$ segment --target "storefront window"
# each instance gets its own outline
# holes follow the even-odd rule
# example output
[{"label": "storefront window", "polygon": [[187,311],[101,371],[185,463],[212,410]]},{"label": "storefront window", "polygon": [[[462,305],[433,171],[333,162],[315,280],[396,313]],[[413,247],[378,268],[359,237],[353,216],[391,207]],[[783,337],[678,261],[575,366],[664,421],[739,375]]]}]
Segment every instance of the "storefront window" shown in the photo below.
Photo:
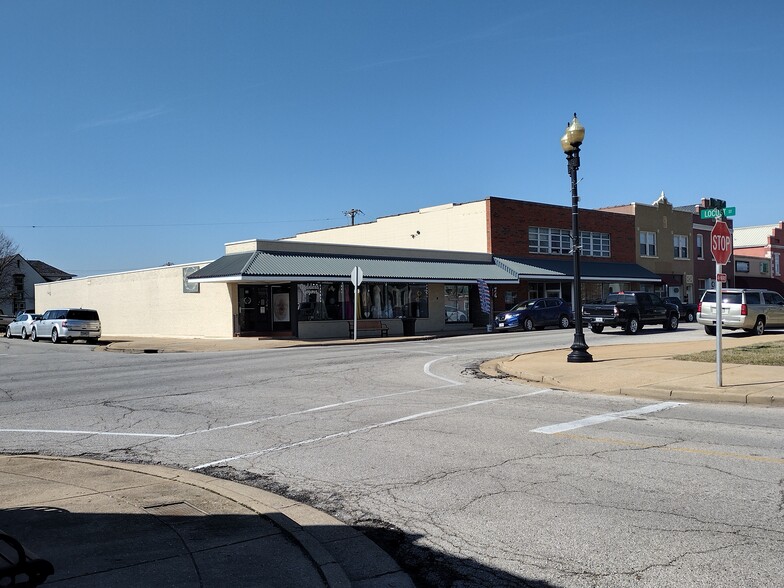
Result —
[{"label": "storefront window", "polygon": [[363,283],[359,289],[359,306],[361,318],[390,318],[407,317],[424,318],[428,316],[428,304],[427,287],[423,285],[412,285],[400,283]]},{"label": "storefront window", "polygon": [[447,323],[469,322],[469,287],[466,285],[445,285],[444,289],[445,305],[445,319]]},{"label": "storefront window", "polygon": [[[428,317],[428,294],[426,285],[412,285],[400,283],[374,283],[364,282],[358,289],[359,294],[357,307],[359,311],[358,318],[390,318],[407,317],[424,318]],[[350,284],[339,282],[316,282],[297,285],[298,308],[297,309],[299,321],[316,320],[324,320],[353,319],[354,315],[353,293],[355,288]]]},{"label": "storefront window", "polygon": [[315,283],[299,284],[297,288],[298,306],[298,317],[299,321],[312,320],[326,320],[348,318],[352,318],[350,298],[346,295],[351,286],[346,287],[343,282],[319,282]]}]

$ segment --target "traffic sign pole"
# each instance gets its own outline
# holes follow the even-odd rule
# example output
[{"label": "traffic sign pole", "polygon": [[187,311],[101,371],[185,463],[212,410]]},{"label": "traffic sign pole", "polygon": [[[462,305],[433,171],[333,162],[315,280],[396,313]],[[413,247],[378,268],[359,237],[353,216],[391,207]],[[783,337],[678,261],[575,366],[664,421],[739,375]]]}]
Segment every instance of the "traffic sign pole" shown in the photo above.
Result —
[{"label": "traffic sign pole", "polygon": [[363,280],[363,271],[359,266],[355,266],[352,270],[350,277],[351,277],[351,281],[354,286],[354,304],[353,339],[357,341],[357,317],[359,313],[359,300],[358,289]]},{"label": "traffic sign pole", "polygon": [[[716,381],[717,387],[722,387],[722,301],[722,282],[718,280],[716,282],[716,364],[717,368],[716,375]],[[723,265],[716,262],[716,275],[722,273]]]}]

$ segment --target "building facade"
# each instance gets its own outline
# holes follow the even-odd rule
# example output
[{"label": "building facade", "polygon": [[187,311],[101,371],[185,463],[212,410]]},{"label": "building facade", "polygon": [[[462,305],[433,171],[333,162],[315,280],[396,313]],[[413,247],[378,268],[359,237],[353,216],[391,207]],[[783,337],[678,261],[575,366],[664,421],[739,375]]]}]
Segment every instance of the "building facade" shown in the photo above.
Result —
[{"label": "building facade", "polygon": [[[253,240],[225,244],[225,255],[214,261],[170,266],[84,278],[37,286],[38,313],[50,308],[73,307],[93,308],[99,312],[104,337],[143,336],[208,337],[256,336],[295,337],[307,339],[349,338],[353,320],[381,322],[391,336],[418,332],[437,333],[470,328],[469,315],[477,316],[468,293],[480,279],[490,287],[519,282],[513,261],[503,262],[486,253],[421,250],[297,242]],[[354,267],[360,269],[364,278],[355,288],[351,278]],[[489,323],[490,313],[485,313],[484,325]]]},{"label": "building facade", "polygon": [[[387,217],[366,223],[298,234],[287,240],[329,243],[349,243],[406,248],[426,248],[477,251],[513,261],[519,271],[519,282],[512,285],[500,285],[493,289],[493,309],[498,311],[510,308],[516,303],[531,297],[559,296],[573,303],[571,207],[493,197],[460,204],[451,203]],[[580,210],[580,234],[582,286],[581,300],[601,299],[610,292],[633,288],[643,288],[658,282],[659,278],[636,263],[634,241],[634,218],[612,212],[592,210]],[[476,298],[476,292],[472,290],[468,298]]]},{"label": "building facade", "polygon": [[35,284],[54,282],[71,279],[73,275],[56,268],[39,260],[26,260],[22,255],[16,254],[4,264],[4,272],[1,280],[2,300],[0,300],[0,314],[15,315],[26,310],[35,309]]},{"label": "building facade", "polygon": [[784,228],[784,221],[776,224],[739,228],[733,230],[733,248],[734,252],[736,281],[739,287],[764,287],[784,294]]},{"label": "building facade", "polygon": [[[663,191],[659,198],[650,205],[638,203],[603,208],[603,210],[627,215],[634,219],[635,253],[635,262],[655,273],[661,280],[660,284],[651,286],[651,290],[662,296],[674,296],[687,303],[698,301],[705,287],[712,287],[707,280],[707,276],[715,276],[715,264],[707,272],[706,248],[709,244],[710,226],[697,224],[699,213],[695,216],[694,207],[673,208]],[[700,268],[700,273],[696,274],[696,267]],[[708,246],[707,257],[711,257]]]}]

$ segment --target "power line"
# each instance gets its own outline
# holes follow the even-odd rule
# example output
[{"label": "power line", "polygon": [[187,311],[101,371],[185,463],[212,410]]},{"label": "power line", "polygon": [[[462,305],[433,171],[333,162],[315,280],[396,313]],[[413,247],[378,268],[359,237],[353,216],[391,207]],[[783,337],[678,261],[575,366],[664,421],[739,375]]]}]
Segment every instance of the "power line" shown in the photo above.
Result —
[{"label": "power line", "polygon": [[179,227],[218,226],[268,224],[295,223],[335,221],[339,218],[321,218],[319,219],[303,219],[272,221],[254,221],[234,222],[212,223],[167,223],[145,224],[114,224],[92,225],[75,225],[71,224],[65,225],[2,225],[3,228],[24,228],[37,229],[60,228],[146,228]]}]

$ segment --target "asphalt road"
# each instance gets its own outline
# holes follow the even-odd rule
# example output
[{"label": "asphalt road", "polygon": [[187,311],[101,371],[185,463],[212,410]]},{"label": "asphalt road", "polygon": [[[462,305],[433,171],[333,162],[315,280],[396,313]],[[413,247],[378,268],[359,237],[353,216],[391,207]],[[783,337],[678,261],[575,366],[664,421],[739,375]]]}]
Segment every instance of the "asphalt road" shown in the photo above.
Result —
[{"label": "asphalt road", "polygon": [[[572,344],[572,331],[547,330],[542,332],[482,335],[414,342],[242,352],[144,355],[97,352],[85,344],[62,345],[3,339],[0,343],[0,450],[5,453],[27,452],[158,463],[244,480],[307,502],[361,527],[390,550],[422,586],[566,586],[571,587],[784,586],[780,555],[784,541],[784,414],[781,410],[737,405],[676,404],[636,398],[597,396],[484,377],[476,369],[484,359]],[[687,324],[674,334],[651,328],[633,338],[635,343],[705,338],[700,327]],[[625,343],[631,338],[615,333],[587,334],[588,345]],[[601,416],[630,410],[623,419]]]}]

